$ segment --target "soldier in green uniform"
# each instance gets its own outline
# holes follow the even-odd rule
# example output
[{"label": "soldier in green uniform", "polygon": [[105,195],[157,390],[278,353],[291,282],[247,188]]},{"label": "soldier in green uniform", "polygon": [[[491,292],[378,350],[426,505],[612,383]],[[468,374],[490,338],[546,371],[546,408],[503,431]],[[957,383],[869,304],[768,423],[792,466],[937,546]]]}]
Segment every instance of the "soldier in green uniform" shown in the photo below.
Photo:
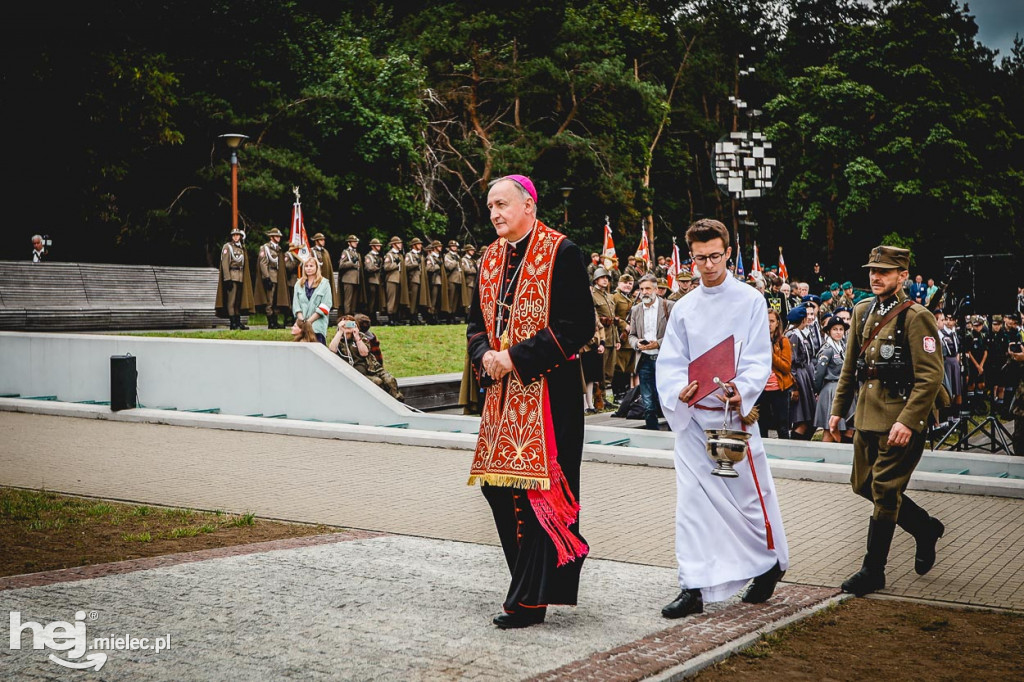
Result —
[{"label": "soldier in green uniform", "polygon": [[634,283],[631,276],[624,274],[620,277],[613,299],[620,348],[616,353],[616,362],[612,389],[617,401],[636,383],[634,370],[636,363],[635,352],[628,344],[628,323],[630,310],[636,302],[632,294]]},{"label": "soldier in green uniform", "polygon": [[379,239],[374,238],[369,241],[370,250],[363,258],[363,270],[365,277],[366,303],[367,312],[376,324],[378,318],[386,309],[383,281],[382,277],[383,271],[383,257],[381,253],[382,245]]},{"label": "soldier in green uniform", "polygon": [[230,241],[223,245],[221,252],[218,287],[215,303],[215,314],[219,317],[228,317],[231,329],[249,330],[248,326],[244,325],[241,320],[241,315],[249,315],[253,313],[253,295],[247,253],[243,245],[245,234],[242,230],[236,228],[230,234]]},{"label": "soldier in green uniform", "polygon": [[268,329],[280,329],[285,328],[277,321],[277,292],[282,274],[280,264],[281,251],[280,242],[283,235],[277,227],[265,233],[270,240],[260,248],[258,256],[258,265],[260,281],[255,288],[255,304],[257,308],[264,307],[267,319]]},{"label": "soldier in green uniform", "polygon": [[463,250],[464,255],[460,261],[460,265],[463,275],[463,281],[466,292],[463,300],[465,304],[460,309],[463,314],[468,316],[469,307],[474,295],[477,284],[477,279],[478,263],[475,257],[476,247],[470,244],[465,246]]},{"label": "soldier in green uniform", "polygon": [[[365,288],[363,261],[357,249],[359,241],[357,235],[347,235],[347,247],[340,255],[338,265],[341,306],[339,308],[339,315],[355,315],[358,306],[362,303],[362,294]],[[379,266],[377,271],[379,276]]]},{"label": "soldier in green uniform", "polygon": [[616,351],[620,348],[619,331],[615,314],[615,306],[613,296],[608,290],[609,282],[609,275],[603,267],[598,267],[594,273],[592,283],[592,297],[594,305],[604,330],[605,351],[603,355],[603,382],[595,399],[595,407],[599,410],[603,408],[605,402],[614,402],[614,396],[609,397],[605,395],[605,390],[611,388],[614,375],[616,359]]},{"label": "soldier in green uniform", "polygon": [[339,309],[341,304],[339,290],[334,276],[333,265],[330,254],[325,247],[325,236],[321,233],[316,233],[312,239],[313,244],[311,250],[320,265],[320,270],[323,278],[327,280],[331,288],[332,296],[332,309]]},{"label": "soldier in green uniform", "polygon": [[942,387],[944,368],[935,316],[922,305],[908,301],[902,286],[909,274],[909,250],[881,245],[871,251],[868,264],[870,287],[875,296],[858,304],[854,310],[844,364],[831,410],[829,429],[838,441],[838,426],[856,396],[854,454],[851,484],[855,492],[873,502],[874,510],[869,522],[867,550],[861,569],[841,584],[844,591],[862,596],[885,587],[885,567],[896,524],[916,539],[915,571],[923,576],[934,565],[937,540],[943,536],[945,526],[906,496],[905,489],[922,455],[927,427]]}]

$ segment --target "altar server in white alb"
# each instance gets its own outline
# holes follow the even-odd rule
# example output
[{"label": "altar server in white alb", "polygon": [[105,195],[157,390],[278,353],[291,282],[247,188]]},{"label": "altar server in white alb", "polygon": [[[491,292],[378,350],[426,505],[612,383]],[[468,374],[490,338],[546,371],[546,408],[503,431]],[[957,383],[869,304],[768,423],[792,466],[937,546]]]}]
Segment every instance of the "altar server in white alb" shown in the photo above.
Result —
[{"label": "altar server in white alb", "polygon": [[[726,267],[730,257],[729,232],[719,220],[701,219],[691,225],[685,236],[691,255],[701,272],[701,285],[679,300],[672,310],[656,368],[657,391],[668,423],[675,435],[675,464],[677,487],[676,528],[675,544],[681,593],[661,610],[664,617],[675,618],[703,612],[704,602],[724,601],[736,593],[753,578],[742,599],[747,603],[767,602],[789,564],[787,543],[774,484],[752,410],[770,375],[772,358],[765,300],[754,288],[733,278]],[[686,402],[698,394],[698,382],[689,378],[690,362],[732,335],[737,345],[736,378],[724,384],[731,393],[728,428],[750,432],[748,456],[734,465],[738,478],[723,478],[712,474],[715,465],[707,455],[705,429],[722,429],[725,416],[725,391],[717,389],[691,406]]]}]

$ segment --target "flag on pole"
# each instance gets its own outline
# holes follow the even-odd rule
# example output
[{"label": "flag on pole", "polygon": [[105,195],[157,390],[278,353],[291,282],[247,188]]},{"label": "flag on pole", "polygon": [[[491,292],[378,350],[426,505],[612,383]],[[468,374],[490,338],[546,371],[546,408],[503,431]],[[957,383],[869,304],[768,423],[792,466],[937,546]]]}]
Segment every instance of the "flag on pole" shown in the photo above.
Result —
[{"label": "flag on pole", "polygon": [[783,279],[784,281],[788,281],[788,271],[784,262],[783,254],[783,250],[781,246],[779,246],[779,274]]},{"label": "flag on pole", "polygon": [[736,277],[740,279],[745,279],[745,272],[742,257],[742,249],[738,242],[737,243],[736,270]]},{"label": "flag on pole", "polygon": [[616,253],[609,219],[606,215],[606,219],[604,227],[604,240],[602,250],[602,258],[612,258],[616,257]]},{"label": "flag on pole", "polygon": [[753,262],[751,268],[752,272],[762,272],[762,268],[759,260],[758,249],[757,245],[755,240],[753,247]]},{"label": "flag on pole", "polygon": [[673,244],[672,255],[666,276],[670,290],[676,293],[679,289],[677,280],[677,276],[681,271],[681,265],[679,249],[675,237],[672,238]]},{"label": "flag on pole", "polygon": [[295,201],[293,205],[289,243],[289,250],[293,253],[304,263],[311,255],[308,238],[304,225],[298,187],[296,186],[292,188],[295,195]]},{"label": "flag on pole", "polygon": [[641,234],[642,234],[640,243],[635,254],[636,258],[644,260],[649,267],[650,264],[650,252],[648,238],[646,230],[644,228],[643,223],[641,223]]}]

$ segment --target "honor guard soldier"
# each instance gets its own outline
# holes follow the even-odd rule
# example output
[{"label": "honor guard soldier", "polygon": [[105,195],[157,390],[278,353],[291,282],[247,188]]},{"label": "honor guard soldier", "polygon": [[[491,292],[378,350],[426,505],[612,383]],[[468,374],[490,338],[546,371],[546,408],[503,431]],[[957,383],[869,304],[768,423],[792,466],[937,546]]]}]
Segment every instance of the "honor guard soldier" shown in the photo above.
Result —
[{"label": "honor guard soldier", "polygon": [[292,311],[292,303],[294,295],[294,291],[298,278],[301,261],[295,253],[286,248],[283,252],[284,276],[285,289],[284,318],[283,325],[286,327],[291,327],[295,321]]},{"label": "honor guard soldier", "polygon": [[379,315],[383,314],[386,309],[382,284],[383,265],[382,244],[379,239],[374,238],[369,241],[370,250],[363,259],[363,269],[366,286],[366,303],[367,311],[373,318],[377,324]]},{"label": "honor guard soldier", "polygon": [[386,311],[389,318],[389,325],[396,322],[400,304],[408,305],[408,287],[404,256],[402,252],[403,242],[399,237],[393,236],[389,242],[390,248],[383,258],[383,265],[386,307]]},{"label": "honor guard soldier", "polygon": [[359,239],[354,235],[349,235],[346,239],[347,247],[341,254],[339,261],[339,284],[341,288],[341,301],[342,305],[339,309],[339,315],[354,315],[360,298],[359,294],[364,284],[363,261],[357,250]]},{"label": "honor guard soldier", "polygon": [[460,262],[466,294],[464,301],[467,302],[462,309],[468,313],[468,309],[471,302],[477,286],[477,281],[478,263],[475,257],[476,250],[475,246],[471,244],[467,244],[463,250],[464,253]]},{"label": "honor guard soldier", "polygon": [[469,301],[466,298],[460,261],[459,244],[456,240],[449,240],[443,259],[443,264],[447,275],[449,308],[447,312],[449,321],[453,323],[455,315],[461,315]]},{"label": "honor guard soldier", "polygon": [[313,254],[317,259],[319,264],[322,277],[328,281],[330,285],[332,294],[332,309],[336,309],[340,307],[340,297],[338,287],[335,281],[331,257],[325,246],[325,236],[321,233],[316,233],[312,239],[313,244],[311,250]]},{"label": "honor guard soldier", "polygon": [[616,359],[616,352],[620,346],[619,339],[619,330],[615,313],[615,306],[613,296],[608,290],[609,278],[607,271],[601,266],[595,270],[592,283],[592,298],[597,314],[604,329],[605,350],[603,360],[603,383],[601,389],[595,396],[595,409],[602,410],[605,402],[614,402],[614,396],[609,399],[604,394],[606,389],[610,389],[614,375]]},{"label": "honor guard soldier", "polygon": [[619,279],[613,298],[615,315],[618,327],[618,336],[620,347],[616,354],[616,362],[612,388],[613,394],[617,400],[631,387],[636,361],[635,353],[628,343],[628,325],[630,311],[636,302],[633,295],[634,283],[631,276],[623,274]]},{"label": "honor guard soldier", "polygon": [[933,567],[937,541],[944,533],[944,526],[905,495],[907,484],[922,455],[926,433],[934,406],[948,404],[942,384],[944,372],[936,322],[932,312],[907,298],[903,285],[909,274],[910,250],[889,246],[879,246],[872,250],[867,265],[873,298],[861,302],[854,308],[845,359],[831,409],[828,429],[834,433],[856,397],[854,451],[851,485],[856,493],[873,502],[874,508],[868,527],[867,551],[861,569],[841,584],[843,591],[860,596],[885,588],[885,567],[896,525],[911,534],[916,540],[915,571],[922,576]]},{"label": "honor guard soldier", "polygon": [[427,289],[420,286],[425,284],[423,273],[425,266],[425,260],[422,248],[423,242],[417,236],[410,240],[410,251],[405,254],[405,267],[407,276],[409,297],[408,306],[411,324],[419,323],[419,313],[426,308]]},{"label": "honor guard soldier", "polygon": [[242,243],[245,235],[243,231],[236,228],[230,234],[232,239],[222,247],[219,272],[219,283],[215,306],[217,316],[229,318],[231,330],[239,329],[244,330],[250,329],[241,322],[241,315],[248,315],[253,313],[253,295],[246,251]]},{"label": "honor guard soldier", "polygon": [[265,233],[270,240],[260,248],[258,256],[258,266],[260,277],[260,281],[257,285],[255,293],[255,304],[257,308],[264,307],[267,319],[268,329],[280,329],[285,327],[277,321],[278,289],[280,284],[279,275],[283,274],[281,270],[281,251],[280,242],[283,235],[279,229],[274,228]]},{"label": "honor guard soldier", "polygon": [[443,265],[443,258],[441,253],[442,245],[440,241],[434,240],[430,244],[425,256],[426,262],[425,268],[428,281],[428,304],[427,308],[429,320],[432,324],[438,323],[442,309],[447,307],[447,280]]}]

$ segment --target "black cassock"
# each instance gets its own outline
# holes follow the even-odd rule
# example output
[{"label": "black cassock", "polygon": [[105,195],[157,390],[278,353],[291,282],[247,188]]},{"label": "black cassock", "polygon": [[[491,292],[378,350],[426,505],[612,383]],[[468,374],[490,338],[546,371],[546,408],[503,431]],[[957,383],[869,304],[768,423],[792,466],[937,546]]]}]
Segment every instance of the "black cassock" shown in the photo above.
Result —
[{"label": "black cassock", "polygon": [[[512,346],[509,353],[518,375],[526,383],[546,377],[558,462],[576,499],[580,501],[580,470],[584,432],[582,376],[578,352],[595,334],[595,317],[583,253],[576,245],[564,238],[557,249],[550,290],[549,326],[530,338]],[[534,607],[552,604],[576,605],[582,557],[557,568],[557,552],[553,542],[536,518],[525,489],[486,485],[481,489],[490,506],[511,575],[511,583],[504,605],[505,611],[511,613],[522,607]],[[482,357],[490,348],[481,311],[478,286],[474,291],[467,329],[469,357],[482,386],[490,385],[490,379],[482,372]],[[516,270],[526,252],[532,233],[514,246],[508,245],[501,292],[505,303],[510,305],[515,289]],[[570,528],[579,538],[578,520]]]}]

